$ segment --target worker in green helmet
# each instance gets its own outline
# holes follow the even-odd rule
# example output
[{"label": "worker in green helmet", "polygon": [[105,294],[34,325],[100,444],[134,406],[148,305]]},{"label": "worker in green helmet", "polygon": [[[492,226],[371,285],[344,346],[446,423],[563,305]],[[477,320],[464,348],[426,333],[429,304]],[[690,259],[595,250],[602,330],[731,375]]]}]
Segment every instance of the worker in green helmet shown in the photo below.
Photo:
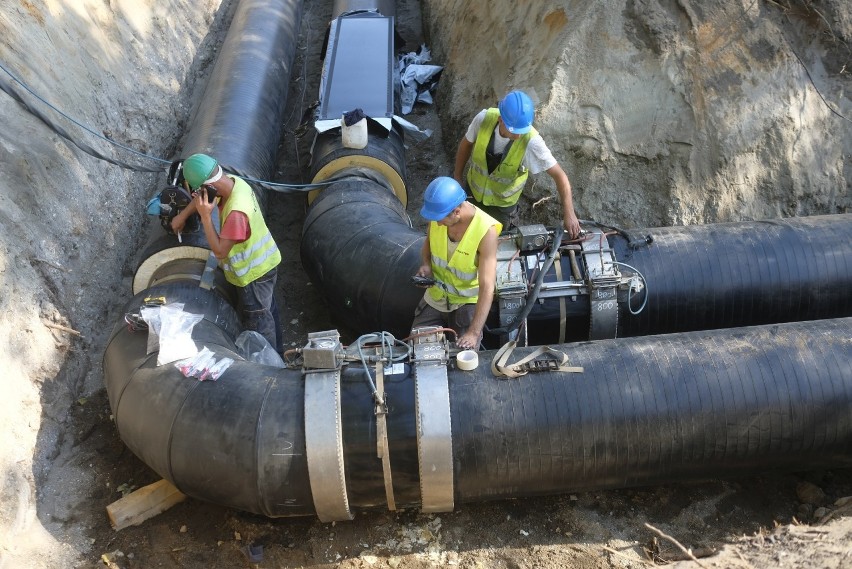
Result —
[{"label": "worker in green helmet", "polygon": [[[199,214],[207,241],[214,255],[219,259],[227,281],[236,286],[242,323],[246,329],[257,331],[274,347],[279,354],[283,354],[283,342],[278,310],[274,295],[278,266],[281,261],[281,254],[264,220],[259,203],[251,187],[239,177],[226,174],[215,159],[205,154],[193,154],[183,161],[182,170],[184,178],[193,192],[193,201],[172,220],[171,227],[177,234],[182,230],[188,218],[195,213]],[[212,211],[218,207],[219,227],[214,227]]]},{"label": "worker in green helmet", "polygon": [[[580,227],[574,208],[570,181],[540,135],[533,126],[534,106],[530,97],[522,91],[515,90],[508,93],[495,108],[484,109],[474,117],[458,146],[453,176],[459,183],[466,187],[475,204],[498,220],[507,228],[518,223],[518,201],[529,175],[545,171],[553,180],[560,198],[564,228],[572,239],[579,235]],[[464,170],[469,161],[470,165],[465,178]]]}]

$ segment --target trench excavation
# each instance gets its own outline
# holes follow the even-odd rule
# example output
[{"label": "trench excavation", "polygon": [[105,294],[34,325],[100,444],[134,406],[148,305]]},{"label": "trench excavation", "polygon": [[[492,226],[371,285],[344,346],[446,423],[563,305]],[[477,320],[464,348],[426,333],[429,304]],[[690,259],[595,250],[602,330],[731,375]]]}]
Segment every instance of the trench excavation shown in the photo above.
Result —
[{"label": "trench excavation", "polygon": [[[234,342],[241,330],[229,286],[212,266],[202,231],[184,233],[181,240],[156,226],[135,275],[127,313],[136,313],[149,297],[162,297],[204,317],[193,329],[194,342],[237,361],[214,383],[185,379],[173,365],[156,366],[157,352],[147,353],[147,337],[117,322],[104,356],[105,381],[116,426],[124,443],[144,462],[188,496],[271,517],[316,515],[323,521],[351,519],[357,509],[415,507],[437,513],[466,502],[739,475],[769,470],[847,466],[852,448],[852,299],[852,224],[846,215],[627,231],[587,222],[583,239],[564,244],[559,231],[530,225],[501,236],[496,300],[489,321],[493,346],[515,339],[518,359],[545,343],[567,354],[582,374],[543,369],[508,381],[490,373],[495,350],[482,351],[475,371],[456,370],[448,337],[437,331],[405,343],[378,336],[367,346],[343,346],[337,331],[316,331],[306,341],[300,367],[279,369],[241,360]],[[336,1],[329,30],[312,161],[312,179],[325,185],[310,194],[301,247],[302,263],[342,324],[366,335],[382,329],[404,338],[421,290],[410,285],[424,236],[412,228],[405,206],[409,189],[405,184],[404,130],[395,117],[393,2]],[[181,155],[205,151],[235,174],[270,180],[280,134],[268,125],[280,125],[301,13],[301,2],[241,1]],[[368,115],[368,144],[363,150],[345,146],[340,130],[340,113],[359,108]],[[181,165],[175,162],[162,202],[180,206]]]}]

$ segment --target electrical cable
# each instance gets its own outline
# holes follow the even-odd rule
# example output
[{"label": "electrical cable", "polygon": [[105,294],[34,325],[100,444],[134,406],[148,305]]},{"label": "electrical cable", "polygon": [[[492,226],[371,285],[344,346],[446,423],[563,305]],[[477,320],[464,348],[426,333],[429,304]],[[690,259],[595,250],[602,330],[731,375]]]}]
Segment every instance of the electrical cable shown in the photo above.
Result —
[{"label": "electrical cable", "polygon": [[591,220],[579,220],[580,225],[588,225],[603,229],[601,230],[609,229],[613,230],[623,237],[628,241],[628,246],[634,249],[641,246],[645,246],[651,244],[654,240],[653,236],[649,234],[638,237],[628,231],[618,227]]},{"label": "electrical cable", "polygon": [[631,286],[628,294],[627,305],[628,309],[632,315],[639,315],[644,309],[647,303],[648,297],[648,284],[643,274],[639,270],[632,266],[622,262],[614,261],[610,263],[618,266],[622,266],[633,271],[642,281],[645,292],[643,303],[638,310],[634,311],[631,305],[631,300],[633,296],[633,287]]},{"label": "electrical cable", "polygon": [[[378,405],[384,405],[384,401],[381,394],[379,394],[368,365],[367,358],[364,354],[362,349],[365,342],[379,340],[382,346],[382,356],[377,358],[375,362],[380,363],[384,359],[386,354],[387,361],[391,363],[406,360],[410,355],[411,348],[405,343],[396,339],[393,335],[388,332],[382,331],[383,332],[365,334],[359,337],[355,343],[358,352],[358,356],[366,375],[366,379],[370,387],[373,397]],[[398,356],[394,356],[394,345],[397,344],[406,348],[405,353]]]},{"label": "electrical cable", "polygon": [[[58,135],[89,155],[117,166],[134,171],[145,172],[160,172],[165,170],[161,167],[148,167],[133,165],[123,161],[106,156],[84,142],[75,139],[72,135],[27,101],[6,81],[0,79],[0,88],[16,101],[26,110]],[[172,161],[156,157],[139,151],[105,136],[75,119],[46,100],[0,63],[0,69],[31,95],[64,118],[93,136],[138,156],[164,164],[172,165]],[[270,190],[285,193],[296,193],[308,191],[334,184],[335,180],[305,184],[291,184],[259,180],[244,176],[240,176],[245,180]]]},{"label": "electrical cable", "polygon": [[[87,144],[76,140],[65,130],[40,111],[31,105],[5,81],[0,80],[0,88],[19,103],[23,107],[57,134],[87,154],[126,169],[145,172],[161,172],[162,168],[136,166],[105,156]],[[47,101],[36,93],[27,85],[19,79],[3,65],[0,63],[0,69],[33,96],[66,119],[94,136],[139,156],[169,165],[170,161],[154,157],[138,151],[102,135],[71,117]]]},{"label": "electrical cable", "polygon": [[562,239],[564,234],[564,230],[560,228],[554,231],[554,239],[551,248],[551,253],[547,258],[538,275],[532,292],[529,296],[525,306],[518,318],[510,325],[494,329],[485,329],[492,334],[504,334],[512,331],[519,327],[526,319],[534,306],[541,288],[543,284],[545,276],[550,267],[553,263],[561,245]]},{"label": "electrical cable", "polygon": [[306,184],[292,184],[259,180],[244,176],[239,176],[247,182],[256,184],[260,187],[281,193],[298,193],[310,191],[319,188],[331,185],[340,180],[331,180]]}]

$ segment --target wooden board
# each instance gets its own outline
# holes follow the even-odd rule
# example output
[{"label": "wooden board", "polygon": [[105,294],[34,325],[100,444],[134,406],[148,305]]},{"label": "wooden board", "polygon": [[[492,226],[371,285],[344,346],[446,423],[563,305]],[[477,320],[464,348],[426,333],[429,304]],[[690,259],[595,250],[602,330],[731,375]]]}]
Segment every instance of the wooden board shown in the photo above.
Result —
[{"label": "wooden board", "polygon": [[167,480],[164,479],[136,490],[107,506],[107,511],[112,527],[117,531],[132,525],[138,525],[179,503],[186,499],[186,496]]}]

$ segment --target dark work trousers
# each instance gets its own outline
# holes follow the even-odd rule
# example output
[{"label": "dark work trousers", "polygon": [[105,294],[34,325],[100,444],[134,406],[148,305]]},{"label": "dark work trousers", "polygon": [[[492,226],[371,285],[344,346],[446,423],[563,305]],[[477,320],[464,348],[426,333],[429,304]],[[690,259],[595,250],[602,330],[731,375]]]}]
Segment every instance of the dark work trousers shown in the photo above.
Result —
[{"label": "dark work trousers", "polygon": [[466,304],[451,312],[442,312],[429,305],[423,298],[415,310],[415,316],[411,328],[430,326],[441,326],[451,328],[456,332],[457,336],[463,335],[467,330],[472,322],[475,312],[476,304]]},{"label": "dark work trousers", "polygon": [[262,335],[279,354],[283,354],[283,340],[280,322],[280,317],[274,294],[277,277],[277,266],[245,287],[237,287],[238,298],[243,326],[248,330],[253,330]]}]

